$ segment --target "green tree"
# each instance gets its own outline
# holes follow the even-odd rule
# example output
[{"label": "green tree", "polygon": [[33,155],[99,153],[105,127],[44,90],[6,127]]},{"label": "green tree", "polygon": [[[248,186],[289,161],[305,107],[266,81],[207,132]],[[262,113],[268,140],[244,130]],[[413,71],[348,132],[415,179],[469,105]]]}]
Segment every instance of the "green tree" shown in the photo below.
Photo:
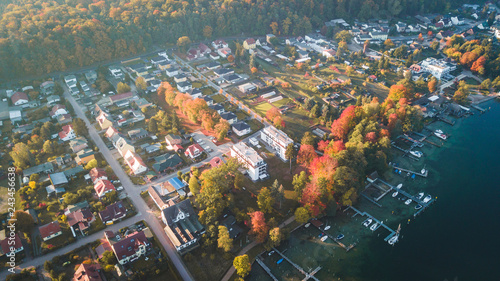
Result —
[{"label": "green tree", "polygon": [[97,167],[98,165],[98,163],[96,159],[93,159],[89,161],[85,167],[86,170],[90,170]]},{"label": "green tree", "polygon": [[121,82],[120,81],[117,85],[117,93],[120,94],[130,92],[131,90],[130,86],[128,84]]},{"label": "green tree", "polygon": [[488,90],[492,87],[492,83],[490,79],[489,78],[484,80],[483,81],[480,86],[482,88],[480,89],[484,89]]},{"label": "green tree", "polygon": [[196,176],[192,176],[189,181],[189,187],[190,191],[194,194],[198,194],[200,190],[200,185]]},{"label": "green tree", "polygon": [[300,199],[302,195],[302,192],[306,185],[308,181],[308,177],[305,171],[301,171],[300,174],[295,174],[293,178],[292,184],[297,197],[297,200],[301,200]]},{"label": "green tree", "polygon": [[335,36],[336,41],[339,42],[349,42],[352,38],[352,36],[349,31],[345,30],[341,30],[343,31],[338,32]]},{"label": "green tree", "polygon": [[212,37],[213,29],[212,27],[207,25],[203,29],[203,34],[206,39],[207,37],[207,39]]},{"label": "green tree", "polygon": [[295,214],[295,220],[300,223],[305,223],[310,219],[310,215],[307,209],[303,207],[300,207],[296,209]]},{"label": "green tree", "polygon": [[148,131],[154,134],[156,134],[158,131],[158,125],[156,119],[152,118],[151,118],[148,123]]},{"label": "green tree", "polygon": [[271,194],[270,190],[266,187],[263,187],[260,191],[257,198],[257,202],[259,207],[262,212],[267,213],[271,213],[272,211],[272,206],[274,205],[275,201],[275,200]]},{"label": "green tree", "polygon": [[16,230],[16,231],[20,231],[29,235],[30,235],[34,227],[34,220],[32,216],[28,213],[20,210],[14,212],[14,214],[12,218],[16,220],[15,222]]},{"label": "green tree", "polygon": [[142,76],[138,76],[135,81],[136,88],[140,90],[145,91],[147,88],[147,83],[143,77]]},{"label": "green tree", "polygon": [[278,246],[283,238],[283,236],[279,227],[275,227],[270,230],[269,233],[268,247],[271,248]]},{"label": "green tree", "polygon": [[73,129],[74,130],[76,135],[79,136],[87,136],[88,134],[88,129],[84,121],[80,118],[75,118],[72,123]]},{"label": "green tree", "polygon": [[222,248],[225,252],[229,252],[233,246],[233,239],[231,239],[229,233],[228,229],[224,226],[220,226],[218,227],[219,233],[218,238],[217,243],[218,241],[218,248]]},{"label": "green tree", "polygon": [[286,148],[285,155],[286,159],[289,161],[290,167],[290,174],[292,174],[292,164],[293,160],[296,156],[296,151],[293,143],[289,143]]},{"label": "green tree", "polygon": [[185,52],[187,51],[187,47],[191,44],[191,41],[189,37],[187,36],[183,36],[179,38],[178,38],[177,42],[177,46],[178,46],[181,52]]},{"label": "green tree", "polygon": [[244,277],[248,275],[250,273],[251,269],[251,263],[250,263],[248,255],[245,254],[245,255],[238,256],[234,258],[233,264],[239,276]]},{"label": "green tree", "polygon": [[14,165],[19,168],[24,169],[35,164],[35,159],[29,148],[25,143],[19,142],[14,145],[14,147],[10,153],[10,155],[14,161]]}]

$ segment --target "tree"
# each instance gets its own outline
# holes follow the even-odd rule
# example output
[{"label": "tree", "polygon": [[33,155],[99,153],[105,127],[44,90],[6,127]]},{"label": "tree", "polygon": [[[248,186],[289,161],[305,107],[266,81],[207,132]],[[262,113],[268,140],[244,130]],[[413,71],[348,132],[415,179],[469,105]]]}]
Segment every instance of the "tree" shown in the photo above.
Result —
[{"label": "tree", "polygon": [[87,136],[88,134],[88,129],[84,121],[80,118],[75,118],[72,123],[73,129],[74,130],[76,135],[79,136]]},{"label": "tree", "polygon": [[276,228],[272,228],[269,232],[269,240],[268,247],[271,248],[278,246],[283,238],[283,235],[279,227],[274,227]]},{"label": "tree", "polygon": [[238,256],[234,258],[233,265],[236,270],[238,275],[243,278],[249,274],[251,270],[251,263],[250,263],[248,255],[245,254],[245,255]]},{"label": "tree", "polygon": [[252,67],[251,69],[251,73],[254,74],[258,72],[258,69],[256,67]]},{"label": "tree", "polygon": [[257,197],[257,202],[259,207],[262,212],[266,213],[270,213],[272,212],[272,208],[275,202],[275,200],[271,194],[270,190],[266,187],[263,187],[260,191]]},{"label": "tree", "polygon": [[431,49],[434,49],[432,50],[437,51],[440,45],[439,41],[433,41],[430,45]]},{"label": "tree", "polygon": [[303,136],[301,140],[301,145],[314,145],[314,137],[311,132],[307,131],[306,131]]},{"label": "tree", "polygon": [[403,98],[409,98],[409,93],[407,89],[404,85],[400,84],[398,85],[392,85],[390,89],[388,98],[391,99],[396,102]]},{"label": "tree", "polygon": [[292,174],[292,162],[293,160],[296,156],[296,151],[293,143],[289,143],[286,148],[285,155],[286,159],[289,161],[290,165],[290,174]]},{"label": "tree", "polygon": [[300,223],[305,223],[310,219],[310,215],[307,209],[303,207],[298,207],[295,212],[295,220]]},{"label": "tree", "polygon": [[318,156],[316,152],[315,151],[314,146],[310,145],[301,145],[301,146],[299,150],[297,160],[298,162],[307,166],[308,165],[312,162],[312,160]]},{"label": "tree", "polygon": [[19,211],[15,211],[13,217],[11,218],[16,220],[15,221],[16,231],[20,231],[29,235],[34,227],[34,220],[32,216],[24,211],[18,210]]},{"label": "tree", "polygon": [[19,168],[24,169],[35,164],[35,159],[31,152],[29,148],[25,143],[19,142],[14,145],[14,147],[10,153],[10,155],[14,161],[14,165]]},{"label": "tree", "polygon": [[207,25],[203,29],[203,36],[208,39],[212,37],[213,29],[212,27]]},{"label": "tree", "polygon": [[234,61],[234,56],[232,55],[231,55],[227,56],[227,58],[228,62],[233,63]]},{"label": "tree", "polygon": [[121,82],[120,81],[117,85],[117,93],[120,94],[130,92],[131,90],[130,86],[125,83]]},{"label": "tree", "polygon": [[230,125],[226,120],[222,119],[221,119],[217,125],[215,125],[215,129],[214,127],[217,136],[217,140],[220,141],[221,141],[226,137],[230,127]]},{"label": "tree", "polygon": [[277,22],[273,22],[270,24],[271,30],[272,28],[272,32],[274,35],[278,35],[278,24]]},{"label": "tree", "polygon": [[113,252],[108,250],[103,253],[103,257],[100,260],[106,265],[114,265],[118,262],[117,261]]},{"label": "tree", "polygon": [[434,77],[433,77],[429,80],[428,85],[428,89],[430,93],[432,93],[436,91],[437,81],[438,80]]},{"label": "tree", "polygon": [[86,170],[90,170],[97,167],[98,165],[98,164],[96,159],[94,159],[90,160],[86,165],[85,168]]},{"label": "tree", "polygon": [[418,37],[418,41],[422,42],[424,40],[423,37],[422,33],[419,33]]},{"label": "tree", "polygon": [[260,243],[264,242],[267,236],[269,228],[265,221],[264,213],[260,211],[256,211],[254,212],[249,214],[251,218],[251,233],[255,235],[256,240]]},{"label": "tree", "polygon": [[198,194],[200,190],[200,183],[199,185],[197,177],[193,176],[189,179],[189,187],[190,191],[194,194]]},{"label": "tree", "polygon": [[488,78],[489,79],[485,79],[480,85],[481,89],[485,89],[488,90],[492,87],[492,83],[490,79]]},{"label": "tree", "polygon": [[143,77],[142,76],[138,76],[135,81],[136,88],[140,90],[145,91],[147,88],[147,83]]},{"label": "tree", "polygon": [[158,125],[156,119],[152,118],[151,118],[148,123],[148,131],[154,134],[156,134],[158,131]]},{"label": "tree", "polygon": [[218,248],[222,248],[225,252],[229,252],[233,246],[233,239],[230,238],[230,235],[228,229],[224,226],[220,226],[218,227],[219,233],[218,238],[217,243],[218,241]]},{"label": "tree", "polygon": [[366,40],[363,45],[363,54],[365,54],[367,49],[369,48],[370,42],[369,40]]},{"label": "tree", "polygon": [[352,36],[350,32],[346,30],[342,30],[335,35],[335,40],[336,38],[337,42],[349,42],[352,38]]},{"label": "tree", "polygon": [[391,39],[386,39],[384,42],[385,47],[386,45],[386,49],[389,49],[394,47],[394,44]]},{"label": "tree", "polygon": [[308,181],[308,177],[305,171],[301,171],[300,174],[295,174],[293,178],[292,184],[297,197],[299,199],[301,198],[303,189],[304,189]]},{"label": "tree", "polygon": [[182,53],[187,51],[187,47],[191,44],[191,41],[189,37],[187,36],[181,36],[183,37],[179,37],[177,41],[177,45]]}]

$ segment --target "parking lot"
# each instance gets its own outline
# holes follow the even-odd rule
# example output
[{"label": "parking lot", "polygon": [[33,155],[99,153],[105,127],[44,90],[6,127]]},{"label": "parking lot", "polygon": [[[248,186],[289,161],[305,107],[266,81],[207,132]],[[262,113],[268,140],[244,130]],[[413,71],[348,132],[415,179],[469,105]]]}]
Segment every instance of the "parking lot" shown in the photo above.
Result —
[{"label": "parking lot", "polygon": [[198,143],[205,151],[208,155],[218,150],[217,146],[212,142],[213,137],[209,136],[205,136],[202,132],[198,131],[195,132],[191,134],[191,135],[196,143]]}]

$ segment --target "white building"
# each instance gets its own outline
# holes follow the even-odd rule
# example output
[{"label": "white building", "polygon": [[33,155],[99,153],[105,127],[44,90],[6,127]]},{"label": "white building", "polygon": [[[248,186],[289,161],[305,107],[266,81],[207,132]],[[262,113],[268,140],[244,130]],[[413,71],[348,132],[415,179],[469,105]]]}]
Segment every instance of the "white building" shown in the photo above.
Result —
[{"label": "white building", "polygon": [[275,150],[276,155],[277,155],[284,161],[286,161],[286,157],[285,155],[287,146],[290,144],[293,144],[293,140],[286,135],[283,131],[279,130],[272,126],[269,126],[261,130],[261,139]]},{"label": "white building", "polygon": [[239,142],[231,147],[230,152],[231,150],[231,157],[237,158],[240,163],[246,168],[249,176],[254,181],[268,177],[267,170],[267,165],[262,158],[254,149],[249,147],[243,142]]},{"label": "white building", "polygon": [[428,58],[420,63],[423,71],[426,71],[430,73],[435,77],[438,79],[456,69],[456,66],[452,64],[446,62],[442,60],[438,60],[434,58]]}]

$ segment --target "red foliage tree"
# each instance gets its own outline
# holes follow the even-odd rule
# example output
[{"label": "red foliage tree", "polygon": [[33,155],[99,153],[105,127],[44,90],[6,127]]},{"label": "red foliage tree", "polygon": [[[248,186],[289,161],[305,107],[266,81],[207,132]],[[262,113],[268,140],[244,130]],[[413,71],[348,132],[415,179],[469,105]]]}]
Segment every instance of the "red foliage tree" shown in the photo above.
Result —
[{"label": "red foliage tree", "polygon": [[[471,70],[475,72],[479,72],[484,71],[484,67],[486,60],[487,59],[483,56],[480,56],[472,65]],[[483,70],[480,69],[482,68]]]},{"label": "red foliage tree", "polygon": [[316,158],[318,156],[314,149],[315,148],[311,145],[301,145],[300,149],[298,153],[298,162],[304,164],[309,165],[311,161]]},{"label": "red foliage tree", "polygon": [[329,143],[329,141],[321,140],[320,142],[319,140],[318,146],[318,150],[324,152],[327,147],[328,147]]},{"label": "red foliage tree", "polygon": [[398,85],[392,85],[390,89],[388,99],[392,99],[394,101],[398,101],[402,98],[407,98],[409,97],[409,93],[407,89],[404,85],[400,84]]},{"label": "red foliage tree", "polygon": [[372,142],[370,143],[375,143],[377,141],[377,137],[375,132],[370,132],[366,134],[365,139],[367,141]]},{"label": "red foliage tree", "polygon": [[301,204],[308,209],[309,213],[314,217],[321,213],[324,209],[325,205],[320,201],[321,193],[317,185],[313,184],[314,183],[309,183],[303,191],[301,199]]},{"label": "red foliage tree", "polygon": [[338,166],[338,163],[336,159],[327,155],[323,155],[323,156],[315,158],[311,163],[309,166],[309,170],[312,176],[313,176],[313,180],[315,180],[322,177],[328,179],[331,183],[333,180],[333,176],[335,172],[335,170]]},{"label": "red foliage tree", "polygon": [[271,107],[266,113],[266,118],[271,121],[273,121],[275,117],[280,116],[281,114],[278,109],[279,108],[273,107]]},{"label": "red foliage tree", "polygon": [[394,129],[396,122],[398,119],[397,114],[395,113],[393,113],[389,116],[388,121],[388,125],[387,125],[389,129],[390,130],[392,131]]},{"label": "red foliage tree", "polygon": [[461,65],[465,66],[470,68],[473,64],[475,60],[476,60],[478,56],[476,53],[472,52],[466,52],[461,56],[460,61]]},{"label": "red foliage tree", "polygon": [[349,131],[350,127],[354,125],[353,123],[355,115],[355,111],[356,107],[352,105],[348,107],[347,107],[342,113],[340,117],[333,122],[331,128],[332,133],[336,139],[340,140],[344,140],[346,138]]},{"label": "red foliage tree", "polygon": [[269,228],[265,221],[264,213],[260,211],[256,211],[254,212],[249,214],[251,218],[251,232],[256,236],[256,240],[259,242],[264,242],[267,236]]}]

